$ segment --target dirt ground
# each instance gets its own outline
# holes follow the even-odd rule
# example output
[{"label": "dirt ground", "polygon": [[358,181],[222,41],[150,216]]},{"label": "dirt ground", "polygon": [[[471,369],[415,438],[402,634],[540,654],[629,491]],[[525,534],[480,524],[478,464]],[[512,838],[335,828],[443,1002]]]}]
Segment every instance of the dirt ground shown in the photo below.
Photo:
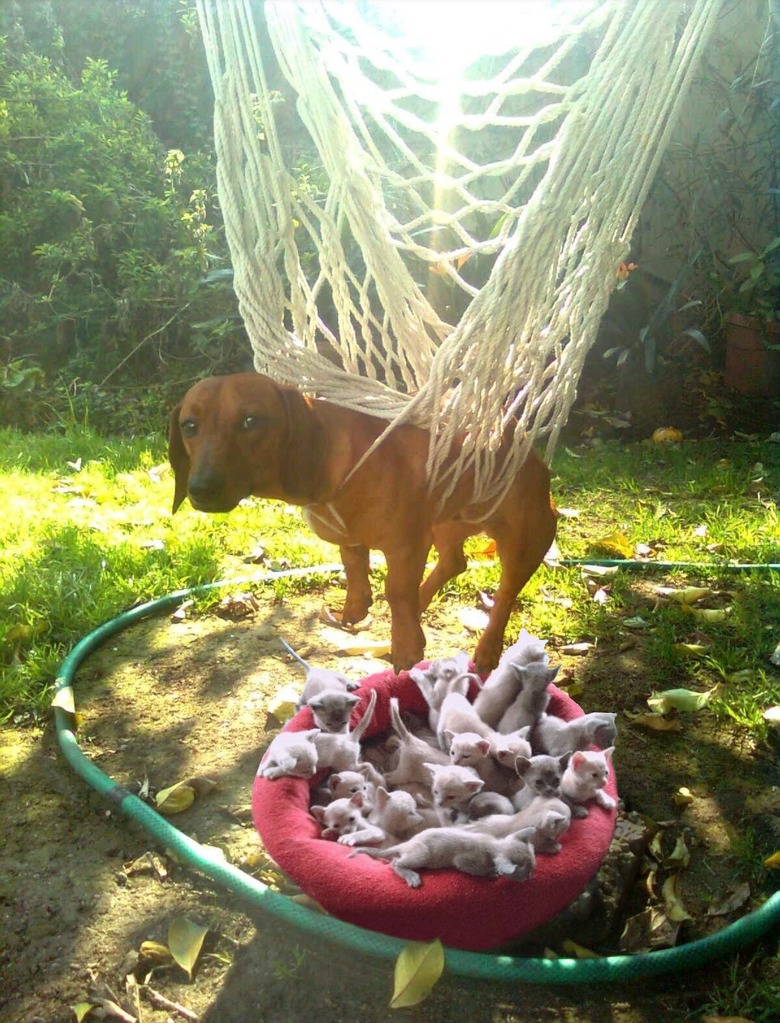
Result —
[{"label": "dirt ground", "polygon": [[[0,922],[0,1019],[5,1023],[62,1023],[76,1019],[72,1006],[106,997],[120,1003],[126,1015],[105,1015],[151,1023],[196,1018],[213,1023],[289,1023],[317,1018],[321,1023],[379,1023],[400,1016],[390,1008],[394,964],[362,956],[302,932],[248,904],[155,846],[153,838],[72,772],[59,751],[53,727],[21,723],[4,731],[1,757]],[[191,837],[222,849],[231,863],[291,892],[261,854],[250,812],[251,785],[262,752],[280,725],[267,711],[282,686],[302,686],[303,671],[278,642],[281,636],[314,665],[339,669],[355,680],[388,665],[367,655],[343,655],[330,645],[319,611],[336,593],[335,584],[299,597],[258,586],[255,606],[238,600],[232,617],[190,610],[179,620],[166,613],[115,634],[82,664],[75,681],[80,745],[87,756],[113,780],[137,792],[146,780],[153,792],[197,775],[218,783],[170,821]],[[684,732],[657,734],[631,726],[622,711],[646,710],[641,641],[576,657],[549,650],[565,682],[583,686],[578,700],[585,710],[617,710],[620,724],[614,764],[624,807],[658,821],[673,819],[686,837],[692,862],[680,875],[680,896],[693,919],[683,924],[683,938],[710,932],[750,910],[760,890],[731,913],[708,917],[707,909],[745,883],[748,857],[736,855],[729,834],[765,837],[780,813],[776,753],[756,747],[708,714],[695,715]],[[725,963],[635,984],[540,986],[478,981],[445,974],[426,1002],[399,1013],[412,1021],[497,1023],[681,1023],[727,975]],[[210,929],[191,980],[179,966],[158,967],[148,984],[179,1008],[152,1004],[144,991],[136,1003],[132,983],[147,972],[137,958],[143,941],[166,942],[170,921],[184,917]],[[429,658],[474,647],[454,601],[433,605],[426,618]],[[378,601],[369,633],[375,641],[388,638],[387,609]],[[696,795],[693,804],[677,808],[672,797],[683,784]]]}]

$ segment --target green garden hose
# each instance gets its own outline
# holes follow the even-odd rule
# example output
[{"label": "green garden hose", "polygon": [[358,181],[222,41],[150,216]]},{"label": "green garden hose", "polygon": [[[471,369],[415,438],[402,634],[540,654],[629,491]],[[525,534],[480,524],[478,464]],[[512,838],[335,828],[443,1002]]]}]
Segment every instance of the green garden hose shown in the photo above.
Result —
[{"label": "green garden hose", "polygon": [[[73,716],[63,707],[75,703],[72,688],[77,668],[104,640],[144,618],[170,608],[185,599],[227,585],[223,582],[191,587],[131,608],[100,626],[79,641],[62,663],[55,685],[55,720],[59,745],[68,763],[87,783],[148,832],[167,850],[255,907],[268,911],[295,927],[355,951],[394,961],[409,942],[352,925],[302,906],[231,865],[178,830],[148,804],[112,780],[84,755],[75,737]],[[559,959],[525,958],[445,948],[445,962],[450,972],[461,976],[493,981],[559,984],[621,982],[699,967],[751,944],[780,924],[780,890],[756,910],[713,935],[681,946],[633,956],[624,955],[590,959]],[[311,568],[283,570],[232,583],[272,581],[279,578],[341,572],[341,565],[324,565]],[[768,566],[753,565],[747,566],[723,566],[760,569]],[[606,564],[587,560],[581,564]],[[607,564],[627,565],[619,560]]]}]

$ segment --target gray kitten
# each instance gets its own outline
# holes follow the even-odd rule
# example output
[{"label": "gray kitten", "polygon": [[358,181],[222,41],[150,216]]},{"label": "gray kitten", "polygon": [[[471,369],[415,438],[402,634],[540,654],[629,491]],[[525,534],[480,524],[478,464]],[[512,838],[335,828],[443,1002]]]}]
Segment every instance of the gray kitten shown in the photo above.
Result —
[{"label": "gray kitten", "polygon": [[411,887],[419,887],[422,883],[418,870],[423,869],[455,868],[473,876],[502,876],[521,881],[531,876],[535,866],[535,854],[530,842],[534,832],[533,828],[524,829],[504,838],[496,838],[491,835],[475,833],[458,828],[429,828],[404,842],[386,849],[361,848],[354,851],[364,853],[374,858],[392,858],[392,869]]},{"label": "gray kitten", "polygon": [[311,709],[315,725],[324,732],[333,733],[341,733],[347,731],[352,710],[359,702],[359,698],[343,690],[337,689],[325,689],[316,695],[308,699],[305,705]]},{"label": "gray kitten", "polygon": [[524,786],[516,792],[512,799],[515,810],[523,810],[535,797],[554,798],[561,798],[561,785],[564,772],[569,759],[569,753],[556,758],[544,753],[530,758],[518,756],[515,763],[517,774],[524,781]]},{"label": "gray kitten", "polygon": [[554,715],[543,714],[533,729],[530,736],[534,751],[554,755],[581,750],[585,750],[594,745],[604,749],[613,745],[616,737],[616,713],[593,712],[567,722]]},{"label": "gray kitten", "polygon": [[520,682],[516,669],[541,660],[546,664],[549,659],[544,651],[546,642],[530,635],[526,630],[522,629],[517,641],[504,652],[498,665],[488,677],[474,702],[474,707],[480,718],[492,728],[497,728],[500,720],[519,692]]},{"label": "gray kitten", "polygon": [[548,668],[546,654],[544,660],[533,662],[525,666],[514,666],[517,676],[518,694],[501,717],[497,729],[500,733],[509,733],[528,726],[533,726],[546,709],[550,699],[547,689],[548,685],[553,682],[560,667]]},{"label": "gray kitten", "polygon": [[359,683],[351,681],[338,671],[321,668],[312,668],[307,665],[307,677],[297,704],[297,710],[309,704],[310,700],[325,691],[336,691],[347,693],[359,688]]},{"label": "gray kitten", "polygon": [[503,837],[523,828],[532,827],[536,830],[532,842],[537,852],[556,853],[562,849],[559,839],[569,828],[572,816],[570,805],[559,798],[536,797],[524,809],[513,814],[501,814],[484,817],[467,826],[467,830],[490,834],[496,837]]}]

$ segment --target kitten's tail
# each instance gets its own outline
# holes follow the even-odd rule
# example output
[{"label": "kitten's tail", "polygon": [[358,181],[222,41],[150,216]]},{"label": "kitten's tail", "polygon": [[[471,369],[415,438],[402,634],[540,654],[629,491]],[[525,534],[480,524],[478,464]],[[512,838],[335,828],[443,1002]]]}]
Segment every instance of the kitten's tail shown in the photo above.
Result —
[{"label": "kitten's tail", "polygon": [[366,709],[360,721],[350,733],[351,737],[358,743],[370,724],[373,716],[377,700],[377,690],[372,688]]},{"label": "kitten's tail", "polygon": [[280,636],[279,639],[281,643],[285,648],[307,671],[312,667]]},{"label": "kitten's tail", "polygon": [[388,858],[397,854],[400,847],[396,846],[386,848],[382,848],[366,846],[359,846],[352,849],[347,858],[351,858],[358,854],[362,853],[374,858]]},{"label": "kitten's tail", "polygon": [[393,727],[399,736],[404,740],[409,739],[411,735],[400,714],[399,702],[396,696],[390,699],[390,715]]}]

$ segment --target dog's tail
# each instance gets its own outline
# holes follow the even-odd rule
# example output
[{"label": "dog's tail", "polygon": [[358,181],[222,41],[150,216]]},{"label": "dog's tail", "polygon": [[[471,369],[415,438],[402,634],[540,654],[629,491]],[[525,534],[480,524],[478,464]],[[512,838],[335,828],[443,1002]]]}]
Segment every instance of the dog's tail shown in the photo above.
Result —
[{"label": "dog's tail", "polygon": [[369,698],[367,706],[362,718],[351,732],[351,736],[356,742],[360,742],[363,735],[369,726],[372,720],[377,700],[377,690],[372,688]]}]

